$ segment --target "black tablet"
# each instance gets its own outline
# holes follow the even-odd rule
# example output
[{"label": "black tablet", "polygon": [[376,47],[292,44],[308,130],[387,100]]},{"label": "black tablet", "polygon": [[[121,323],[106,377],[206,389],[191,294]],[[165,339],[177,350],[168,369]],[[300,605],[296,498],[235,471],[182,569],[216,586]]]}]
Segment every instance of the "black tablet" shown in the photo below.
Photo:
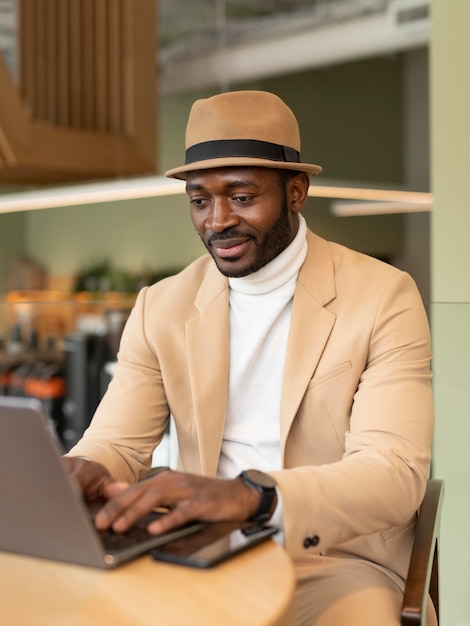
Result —
[{"label": "black tablet", "polygon": [[164,544],[152,550],[151,554],[155,560],[201,568],[211,567],[239,553],[268,539],[279,531],[277,527],[266,524],[235,522],[217,522],[209,525],[205,528],[190,535]]}]

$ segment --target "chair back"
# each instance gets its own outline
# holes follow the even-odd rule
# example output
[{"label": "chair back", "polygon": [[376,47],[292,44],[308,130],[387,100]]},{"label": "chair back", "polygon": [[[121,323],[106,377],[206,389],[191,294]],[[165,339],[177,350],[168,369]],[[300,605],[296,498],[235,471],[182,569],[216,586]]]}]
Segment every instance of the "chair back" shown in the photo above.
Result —
[{"label": "chair back", "polygon": [[401,626],[426,626],[426,610],[428,595],[430,595],[436,612],[438,625],[439,623],[439,543],[440,519],[444,490],[444,481],[437,479],[429,479],[423,501],[418,516],[408,574],[406,582],[401,614]]}]

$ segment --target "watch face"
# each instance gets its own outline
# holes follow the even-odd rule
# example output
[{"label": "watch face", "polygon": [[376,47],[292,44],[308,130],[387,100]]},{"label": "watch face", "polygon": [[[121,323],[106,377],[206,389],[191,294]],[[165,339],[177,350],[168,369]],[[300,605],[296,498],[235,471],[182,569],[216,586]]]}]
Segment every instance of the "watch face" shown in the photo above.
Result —
[{"label": "watch face", "polygon": [[245,474],[249,480],[254,482],[260,485],[264,488],[275,488],[276,484],[273,478],[269,475],[265,473],[258,470],[247,470]]}]

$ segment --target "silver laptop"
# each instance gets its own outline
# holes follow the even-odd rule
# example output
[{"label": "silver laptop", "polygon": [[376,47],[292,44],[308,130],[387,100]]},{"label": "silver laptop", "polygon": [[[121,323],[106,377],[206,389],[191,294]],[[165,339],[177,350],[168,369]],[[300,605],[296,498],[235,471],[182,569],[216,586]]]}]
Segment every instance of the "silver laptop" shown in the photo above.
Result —
[{"label": "silver laptop", "polygon": [[62,453],[40,402],[34,399],[0,396],[0,550],[99,568],[110,568],[146,552],[155,547],[197,531],[203,528],[208,524],[195,522],[160,536],[152,536],[145,530],[150,518],[161,514],[153,513],[139,521],[128,533],[98,532],[93,523],[93,509],[83,499],[73,477],[69,475],[61,458]]}]

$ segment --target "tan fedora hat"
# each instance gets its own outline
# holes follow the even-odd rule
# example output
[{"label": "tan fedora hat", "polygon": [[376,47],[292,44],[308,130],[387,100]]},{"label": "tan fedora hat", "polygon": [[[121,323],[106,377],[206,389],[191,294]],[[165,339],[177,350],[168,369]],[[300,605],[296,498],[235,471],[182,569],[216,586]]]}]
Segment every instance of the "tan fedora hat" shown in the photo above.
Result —
[{"label": "tan fedora hat", "polygon": [[223,93],[209,98],[195,101],[191,109],[186,130],[186,157],[184,165],[164,172],[167,177],[185,179],[187,172],[198,170],[222,167],[247,166],[265,167],[301,171],[314,176],[323,170],[320,166],[300,162],[300,136],[299,127],[295,116],[289,107],[277,96],[268,92],[249,90]]}]

